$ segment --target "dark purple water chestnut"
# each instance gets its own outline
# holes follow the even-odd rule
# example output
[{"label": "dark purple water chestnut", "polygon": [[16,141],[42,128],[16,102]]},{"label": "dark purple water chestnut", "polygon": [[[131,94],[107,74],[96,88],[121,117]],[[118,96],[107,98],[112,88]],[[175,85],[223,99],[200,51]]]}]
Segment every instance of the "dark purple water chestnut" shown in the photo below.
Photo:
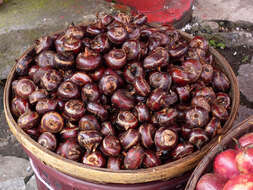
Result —
[{"label": "dark purple water chestnut", "polygon": [[180,133],[184,140],[188,140],[192,131],[193,128],[188,125],[183,125],[181,128],[181,133]]},{"label": "dark purple water chestnut", "polygon": [[[33,65],[29,68],[28,72],[28,76],[32,79],[33,79],[34,75],[40,68],[38,65]],[[12,82],[17,81],[19,80],[15,80]]]},{"label": "dark purple water chestnut", "polygon": [[64,110],[64,114],[63,112],[64,117],[65,117],[71,121],[76,121],[80,119],[84,114],[86,110],[84,106],[84,103],[81,101],[77,99],[71,99],[65,103]]},{"label": "dark purple water chestnut", "polygon": [[139,132],[142,145],[146,148],[151,148],[154,143],[154,141],[153,141],[156,129],[154,126],[154,125],[147,123],[144,124],[139,127]]},{"label": "dark purple water chestnut", "polygon": [[99,118],[99,119],[103,121],[107,119],[108,115],[108,111],[105,109],[103,105],[96,103],[92,102],[88,102],[90,103],[87,103],[87,111],[93,114]]},{"label": "dark purple water chestnut", "polygon": [[212,82],[213,76],[213,69],[212,65],[208,64],[202,64],[202,72],[200,77],[202,81],[203,81],[208,84]]},{"label": "dark purple water chestnut", "polygon": [[101,34],[104,30],[103,26],[100,20],[97,21],[97,22],[90,24],[86,27],[86,33],[90,36],[92,37],[97,35]]},{"label": "dark purple water chestnut", "polygon": [[79,26],[75,26],[73,23],[68,26],[68,27],[65,31],[65,35],[67,36],[71,36],[78,39],[82,39],[84,37],[85,33],[81,27]]},{"label": "dark purple water chestnut", "polygon": [[170,125],[175,123],[178,113],[176,109],[172,108],[165,108],[157,112],[155,112],[153,116],[155,121],[152,122],[159,124],[161,126],[166,126],[166,127]]},{"label": "dark purple water chestnut", "polygon": [[206,132],[209,138],[212,138],[218,134],[221,133],[222,129],[220,121],[217,117],[212,117],[212,118],[206,126],[205,128],[205,132]]},{"label": "dark purple water chestnut", "polygon": [[56,90],[59,85],[61,82],[62,78],[61,74],[57,71],[53,69],[49,69],[49,70],[45,72],[41,79],[41,86],[45,88],[48,91],[52,91]]},{"label": "dark purple water chestnut", "polygon": [[28,53],[27,53],[23,55],[20,59],[16,60],[17,64],[16,62],[16,72],[19,76],[26,75],[31,64],[32,64],[34,56],[35,56],[35,49],[30,50]]},{"label": "dark purple water chestnut", "polygon": [[[29,70],[30,75],[29,73],[29,75],[33,81],[34,83],[39,84],[41,81],[42,76],[47,72],[52,70],[52,67],[40,67],[37,65],[32,66]],[[34,66],[38,66],[37,68]]]},{"label": "dark purple water chestnut", "polygon": [[37,103],[35,108],[36,110],[39,114],[43,114],[50,111],[55,111],[57,107],[57,105],[58,105],[56,100],[55,99],[43,98],[45,99],[40,99]]},{"label": "dark purple water chestnut", "polygon": [[189,46],[192,48],[199,48],[205,51],[207,51],[209,46],[208,45],[208,41],[204,38],[200,36],[195,36],[190,42]]},{"label": "dark purple water chestnut", "polygon": [[86,37],[82,39],[82,43],[84,47],[91,48],[91,39],[87,37]]},{"label": "dark purple water chestnut", "polygon": [[115,91],[111,97],[111,102],[113,105],[118,107],[119,109],[124,110],[129,110],[133,108],[134,108],[135,104],[135,102],[134,98],[127,90],[123,89],[118,89],[120,90]]},{"label": "dark purple water chestnut", "polygon": [[148,83],[143,76],[139,76],[141,77],[138,77],[134,80],[133,85],[134,88],[136,93],[141,96],[148,96],[151,91],[150,85]]},{"label": "dark purple water chestnut", "polygon": [[54,65],[56,68],[65,69],[69,69],[74,66],[75,62],[74,55],[71,54],[71,55],[56,54],[54,58]]},{"label": "dark purple water chestnut", "polygon": [[86,47],[84,52],[78,54],[77,58],[76,59],[76,65],[77,69],[88,71],[96,69],[101,63],[102,59],[100,55],[100,54],[97,53],[91,50]]},{"label": "dark purple water chestnut", "polygon": [[117,44],[121,44],[127,39],[128,35],[127,31],[126,30],[123,26],[115,26],[113,27],[109,29],[108,28],[107,35],[107,36],[112,43]]},{"label": "dark purple water chestnut", "polygon": [[203,130],[205,129],[199,128],[196,128],[192,129],[192,131],[189,136],[189,140],[188,141],[192,144],[194,145],[199,149],[206,143],[210,140],[209,139],[205,131]]},{"label": "dark purple water chestnut", "polygon": [[63,43],[63,47],[65,52],[73,53],[76,54],[80,52],[82,45],[82,41],[79,39],[75,37],[71,36],[67,36],[64,40]]},{"label": "dark purple water chestnut", "polygon": [[82,100],[85,102],[90,102],[88,101],[94,102],[98,101],[100,97],[100,95],[99,90],[96,84],[94,83],[89,83],[85,85],[84,85],[82,89],[81,88],[81,92]]},{"label": "dark purple water chestnut", "polygon": [[17,121],[18,126],[24,130],[30,129],[36,126],[39,121],[39,114],[37,112],[33,112],[29,110],[27,111],[21,115],[19,117]]},{"label": "dark purple water chestnut", "polygon": [[39,67],[49,67],[47,66],[53,67],[54,65],[54,61],[56,54],[54,51],[48,50],[44,50],[46,51],[42,51],[38,56],[36,59],[36,61]]},{"label": "dark purple water chestnut", "polygon": [[60,138],[65,141],[66,140],[73,139],[77,139],[77,138],[79,131],[79,127],[78,127],[74,125],[75,126],[67,126],[62,129],[59,134],[60,134]]},{"label": "dark purple water chestnut", "polygon": [[47,97],[48,96],[48,92],[44,89],[38,89],[34,91],[32,91],[34,92],[29,95],[29,103],[33,105],[34,104],[38,102],[38,101]]},{"label": "dark purple water chestnut", "polygon": [[56,151],[56,153],[60,155],[65,158],[76,161],[79,161],[81,157],[82,152],[81,148],[78,143],[74,140],[73,139],[69,139],[62,143],[60,143]]},{"label": "dark purple water chestnut", "polygon": [[209,115],[208,111],[201,107],[193,107],[193,108],[187,111],[186,114],[186,123],[190,125],[192,127],[202,127],[206,125],[208,123],[209,119]]},{"label": "dark purple water chestnut", "polygon": [[102,25],[106,26],[110,24],[114,19],[113,16],[105,14],[106,15],[100,15],[98,16],[101,21]]},{"label": "dark purple water chestnut", "polygon": [[128,129],[128,130],[124,132],[119,135],[119,139],[122,146],[125,150],[127,150],[136,145],[137,145],[140,139],[140,135],[138,131],[139,130],[133,129]]},{"label": "dark purple water chestnut", "polygon": [[29,107],[29,102],[25,99],[18,97],[14,97],[11,101],[11,110],[14,115],[18,117],[23,114],[27,111],[28,111],[30,106]]},{"label": "dark purple water chestnut", "polygon": [[175,58],[179,58],[184,55],[185,55],[188,50],[188,45],[185,43],[179,43],[171,46],[169,46],[169,50],[168,51],[171,57]]},{"label": "dark purple water chestnut", "polygon": [[90,44],[90,48],[95,51],[101,53],[103,53],[109,50],[110,48],[110,44],[107,36],[105,35],[107,34],[102,33],[104,34],[100,34],[96,36],[93,40],[91,40]]},{"label": "dark purple water chestnut", "polygon": [[115,92],[116,90],[120,85],[120,82],[117,76],[110,74],[106,75],[104,75],[100,80],[98,86],[99,84],[99,88],[102,93],[106,95],[110,95],[113,94],[114,90]]},{"label": "dark purple water chestnut", "polygon": [[83,72],[75,72],[70,78],[69,80],[75,84],[79,86],[84,86],[84,85],[92,82],[92,81],[91,77],[87,74]]},{"label": "dark purple water chestnut", "polygon": [[174,160],[175,159],[179,159],[187,156],[193,153],[194,151],[194,147],[191,143],[187,142],[183,143],[181,143],[176,146],[174,150],[172,150],[171,154]]},{"label": "dark purple water chestnut", "polygon": [[201,63],[197,60],[193,59],[189,59],[185,61],[182,64],[182,66],[183,70],[187,72],[188,74],[188,76],[190,80],[190,82],[194,82],[198,80],[202,72],[202,67]]},{"label": "dark purple water chestnut", "polygon": [[126,25],[125,27],[128,33],[128,40],[138,40],[140,37],[141,31],[141,27],[135,24],[129,23],[131,24]]},{"label": "dark purple water chestnut", "polygon": [[230,82],[226,75],[222,72],[217,70],[215,70],[213,74],[213,85],[214,89],[218,91],[227,92],[229,90],[230,86]]},{"label": "dark purple water chestnut", "polygon": [[192,88],[188,85],[184,85],[186,86],[182,86],[176,87],[176,91],[178,95],[179,99],[181,103],[185,103],[189,101],[191,94],[190,95],[191,89]]},{"label": "dark purple water chestnut", "polygon": [[197,89],[194,93],[195,96],[202,96],[206,98],[209,103],[213,103],[214,99],[215,101],[216,95],[212,88],[210,87],[202,87],[204,88]]},{"label": "dark purple water chestnut", "polygon": [[57,140],[54,134],[53,134],[49,132],[45,132],[41,134],[38,139],[38,143],[45,148],[49,150],[54,151],[56,149],[57,145]]},{"label": "dark purple water chestnut", "polygon": [[57,102],[57,104],[59,111],[63,111],[64,109],[65,103],[67,103],[60,98],[58,98],[54,100],[58,101]]},{"label": "dark purple water chestnut", "polygon": [[163,106],[163,107],[167,107],[174,104],[178,101],[178,97],[176,93],[174,91],[170,90],[165,94],[165,95],[162,102]]},{"label": "dark purple water chestnut", "polygon": [[149,40],[148,44],[148,48],[150,52],[154,50],[154,49],[159,47],[160,45],[161,47],[161,43],[160,39],[154,38],[155,37],[150,37]]},{"label": "dark purple water chestnut", "polygon": [[57,53],[63,54],[65,53],[63,44],[67,37],[65,34],[66,33],[62,33],[58,35],[54,42],[55,48]]},{"label": "dark purple water chestnut", "polygon": [[79,124],[78,125],[80,130],[96,130],[100,131],[100,126],[97,119],[94,115],[86,114],[88,115],[84,115],[79,121]]},{"label": "dark purple water chestnut", "polygon": [[150,115],[149,110],[146,104],[145,104],[141,102],[139,102],[134,108],[134,113],[137,118],[139,122],[143,122],[151,120],[150,119]]},{"label": "dark purple water chestnut", "polygon": [[90,152],[85,153],[84,157],[83,157],[81,162],[86,165],[92,166],[94,167],[98,167],[100,168],[105,166],[106,164],[106,160],[100,151],[96,151],[94,152],[88,153]]},{"label": "dark purple water chestnut", "polygon": [[156,147],[159,149],[164,150],[171,150],[177,146],[178,142],[178,134],[174,131],[170,129],[168,129],[164,127],[161,127],[156,131],[154,139]]},{"label": "dark purple water chestnut", "polygon": [[117,137],[110,135],[109,135],[105,137],[104,138],[100,146],[100,150],[103,151],[101,152],[107,156],[114,156],[112,157],[118,156],[121,152],[121,147],[119,139]]},{"label": "dark purple water chestnut", "polygon": [[146,104],[152,111],[156,111],[160,110],[163,106],[164,97],[166,94],[162,89],[158,88],[154,90],[153,90],[148,98],[146,102]]},{"label": "dark purple water chestnut", "polygon": [[143,166],[146,168],[155,167],[161,164],[161,162],[157,155],[153,152],[150,150],[145,150],[145,156],[143,160]]},{"label": "dark purple water chestnut", "polygon": [[192,106],[197,106],[203,108],[209,112],[211,111],[211,107],[206,98],[202,96],[196,96],[192,98],[191,103]]},{"label": "dark purple water chestnut", "polygon": [[144,59],[143,66],[146,69],[155,69],[159,67],[168,65],[169,57],[169,55],[166,49],[161,47],[157,47]]},{"label": "dark purple water chestnut", "polygon": [[164,90],[166,90],[170,89],[172,81],[172,80],[171,76],[167,73],[161,72],[153,72],[149,77],[149,81],[150,85],[154,88],[160,88]]},{"label": "dark purple water chestnut", "polygon": [[175,66],[171,68],[170,67],[169,72],[172,78],[173,83],[179,86],[184,86],[190,83],[191,81],[190,77],[189,76],[188,72],[185,71],[181,68]]},{"label": "dark purple water chestnut", "polygon": [[107,121],[101,123],[101,128],[100,132],[105,136],[111,135],[115,136],[116,133],[114,128],[111,122]]},{"label": "dark purple water chestnut", "polygon": [[123,67],[126,63],[126,52],[122,49],[112,49],[111,51],[104,56],[106,63],[110,68],[115,69],[119,69]]},{"label": "dark purple water chestnut", "polygon": [[116,122],[118,125],[126,130],[128,130],[130,128],[136,128],[138,124],[138,120],[137,119],[132,112],[128,111],[119,111],[117,117]]},{"label": "dark purple water chestnut", "polygon": [[57,90],[57,95],[61,98],[65,100],[77,98],[79,95],[79,90],[76,84],[73,83],[69,81],[66,81],[61,83]]},{"label": "dark purple water chestnut", "polygon": [[132,147],[127,153],[124,159],[124,168],[127,169],[131,170],[135,169],[139,169],[137,168],[141,167],[143,160],[145,156],[145,153],[143,149],[140,145],[139,145]]},{"label": "dark purple water chestnut", "polygon": [[89,71],[89,76],[95,81],[99,81],[102,77],[104,73],[105,69],[104,67],[100,67],[95,70],[90,72]]},{"label": "dark purple water chestnut", "polygon": [[139,77],[143,76],[144,72],[143,71],[143,67],[142,69],[141,63],[137,62],[133,62],[131,63],[130,63],[125,67],[123,75],[124,75],[125,80],[129,83],[135,82],[133,81],[138,77]]},{"label": "dark purple water chestnut", "polygon": [[96,130],[86,130],[84,131],[80,131],[78,134],[78,143],[83,147],[89,152],[95,151],[98,146],[101,142],[103,138],[102,137],[100,133]]},{"label": "dark purple water chestnut", "polygon": [[120,157],[109,157],[107,161],[107,168],[113,170],[120,170],[122,167],[122,158]]},{"label": "dark purple water chestnut", "polygon": [[118,82],[120,86],[124,84],[124,80],[121,78],[122,72],[118,70],[116,71],[112,70],[111,68],[107,68],[104,72],[104,75],[102,76],[111,75],[112,75],[116,77]]},{"label": "dark purple water chestnut", "polygon": [[39,127],[36,126],[30,129],[27,129],[25,132],[33,139],[36,141],[37,141],[37,140],[41,134],[40,129],[39,131]]},{"label": "dark purple water chestnut", "polygon": [[36,86],[33,81],[25,78],[23,79],[18,80],[17,85],[16,83],[15,94],[18,96],[25,99],[29,98],[29,95],[33,93],[35,91],[36,87]]},{"label": "dark purple water chestnut", "polygon": [[135,24],[140,25],[142,25],[146,23],[147,21],[147,16],[142,13],[138,13],[140,14],[135,15],[132,22]]},{"label": "dark purple water chestnut", "polygon": [[228,94],[221,92],[220,92],[216,94],[216,98],[213,103],[214,104],[218,105],[222,105],[223,106],[227,109],[230,107],[231,101],[231,100]]},{"label": "dark purple water chestnut", "polygon": [[160,41],[160,45],[162,46],[166,46],[169,42],[169,38],[167,34],[161,31],[158,31],[153,33],[152,32],[151,37],[158,39]]},{"label": "dark purple water chestnut", "polygon": [[122,49],[126,52],[127,60],[134,60],[138,59],[139,56],[140,58],[140,53],[141,49],[140,42],[137,40],[129,40],[123,43],[125,44],[122,45]]},{"label": "dark purple water chestnut", "polygon": [[227,120],[229,116],[227,109],[222,105],[213,104],[212,107],[211,112],[212,110],[212,115],[218,118],[223,121]]},{"label": "dark purple water chestnut", "polygon": [[59,113],[55,112],[48,112],[44,114],[41,119],[41,128],[44,132],[45,131],[53,133],[57,133],[61,131],[64,126],[64,121],[62,117]]},{"label": "dark purple water chestnut", "polygon": [[53,38],[49,36],[44,36],[42,37],[41,37],[37,40],[35,42],[35,50],[37,54],[41,53],[42,51],[47,50],[51,48],[53,44]]}]

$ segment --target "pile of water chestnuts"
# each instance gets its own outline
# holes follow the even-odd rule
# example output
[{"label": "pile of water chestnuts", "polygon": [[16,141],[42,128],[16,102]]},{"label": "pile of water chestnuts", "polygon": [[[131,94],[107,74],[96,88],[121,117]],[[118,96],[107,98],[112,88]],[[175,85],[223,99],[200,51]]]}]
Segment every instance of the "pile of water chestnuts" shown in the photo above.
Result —
[{"label": "pile of water chestnuts", "polygon": [[42,146],[66,158],[91,166],[108,168],[113,170],[147,168],[153,167],[176,160],[191,154],[202,147],[216,135],[222,131],[222,127],[229,116],[231,104],[231,99],[228,94],[230,87],[230,82],[225,74],[217,68],[213,56],[208,50],[208,41],[198,35],[189,41],[183,38],[179,32],[166,25],[156,27],[148,25],[146,15],[140,14],[134,16],[120,13],[114,15],[99,15],[94,23],[85,26],[72,24],[63,32],[49,36],[43,36],[36,41],[33,49],[24,54],[17,62],[15,78],[12,82],[12,90],[11,109],[19,127],[21,128]]}]

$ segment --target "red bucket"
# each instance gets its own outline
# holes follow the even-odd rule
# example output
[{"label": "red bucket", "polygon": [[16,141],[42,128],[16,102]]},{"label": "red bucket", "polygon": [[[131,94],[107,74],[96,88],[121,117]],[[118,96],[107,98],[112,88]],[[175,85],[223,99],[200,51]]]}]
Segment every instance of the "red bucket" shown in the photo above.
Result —
[{"label": "red bucket", "polygon": [[138,190],[178,190],[183,190],[191,174],[191,172],[186,173],[182,176],[165,181],[158,181],[146,183],[134,184],[101,184],[84,181],[67,175],[56,170],[46,165],[39,160],[26,149],[23,147],[25,151],[28,155],[30,159],[31,166],[35,174],[38,190]]}]

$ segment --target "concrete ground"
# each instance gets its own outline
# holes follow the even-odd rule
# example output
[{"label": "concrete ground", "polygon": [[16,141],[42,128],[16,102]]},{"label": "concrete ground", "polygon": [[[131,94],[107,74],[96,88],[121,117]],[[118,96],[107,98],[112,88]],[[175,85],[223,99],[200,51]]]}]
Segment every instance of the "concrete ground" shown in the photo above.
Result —
[{"label": "concrete ground", "polygon": [[[25,49],[31,45],[39,36],[56,31],[65,27],[70,23],[89,22],[95,18],[95,13],[102,11],[111,13],[114,9],[111,4],[100,0],[35,0],[6,0],[0,7],[0,110],[0,190],[7,190],[11,183],[11,190],[32,190],[36,189],[35,184],[35,180],[26,156],[15,138],[10,132],[4,116],[2,100],[3,94],[4,83],[10,69],[15,62],[15,58],[19,57]],[[253,114],[253,89],[250,84],[253,84],[253,21],[253,0],[196,0],[194,6],[192,21],[183,28],[185,30],[190,33],[203,35],[213,42],[219,52],[223,54],[229,62],[237,75],[240,86],[241,96],[241,103],[239,110],[238,117],[235,122],[239,122]],[[216,44],[222,44],[221,46]]]}]

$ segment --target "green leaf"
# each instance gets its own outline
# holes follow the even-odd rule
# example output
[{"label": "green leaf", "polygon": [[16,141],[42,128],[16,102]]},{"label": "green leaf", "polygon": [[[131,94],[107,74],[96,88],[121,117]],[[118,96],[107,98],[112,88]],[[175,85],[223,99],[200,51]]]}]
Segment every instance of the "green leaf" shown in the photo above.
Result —
[{"label": "green leaf", "polygon": [[217,47],[219,47],[221,49],[225,49],[226,46],[225,45],[223,42],[219,42],[217,45]]}]

